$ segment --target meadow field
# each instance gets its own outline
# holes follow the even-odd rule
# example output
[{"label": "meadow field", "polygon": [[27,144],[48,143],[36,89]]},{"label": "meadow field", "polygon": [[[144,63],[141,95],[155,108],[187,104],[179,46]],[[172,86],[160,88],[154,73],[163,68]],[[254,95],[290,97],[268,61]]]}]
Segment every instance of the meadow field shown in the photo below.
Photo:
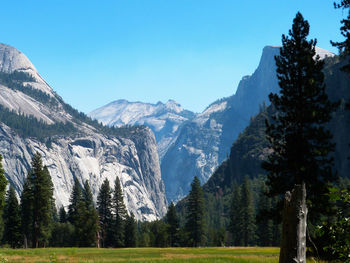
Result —
[{"label": "meadow field", "polygon": [[231,262],[246,263],[251,262],[274,263],[278,262],[278,258],[279,248],[223,248],[138,248],[116,249],[79,248],[54,248],[32,249],[0,249],[0,263],[5,262],[82,262],[144,262],[148,263],[155,262],[166,262],[177,263],[188,262],[195,263],[199,262],[212,263],[222,263]]},{"label": "meadow field", "polygon": [[[186,262],[193,263],[201,262],[206,263],[224,263],[228,262],[247,263],[274,263],[278,262],[279,248],[262,248],[258,247],[242,248],[235,247],[235,248],[226,247],[214,248],[137,248],[115,249],[81,248],[53,248],[31,249],[0,249],[0,263],[7,262],[73,262],[77,262],[81,263],[86,262],[143,262],[147,263],[156,262],[182,263]],[[308,260],[308,262],[316,262],[313,260]]]}]

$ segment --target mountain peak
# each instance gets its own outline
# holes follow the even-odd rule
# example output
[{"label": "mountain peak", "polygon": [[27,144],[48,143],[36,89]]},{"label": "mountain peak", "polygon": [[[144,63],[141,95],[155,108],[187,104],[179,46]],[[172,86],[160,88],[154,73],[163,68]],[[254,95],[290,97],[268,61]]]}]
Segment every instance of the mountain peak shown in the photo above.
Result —
[{"label": "mountain peak", "polygon": [[319,55],[320,59],[323,59],[327,57],[334,57],[335,55],[335,54],[325,49],[320,48],[316,46],[316,54]]},{"label": "mountain peak", "polygon": [[171,110],[177,113],[179,113],[183,111],[184,110],[181,105],[177,102],[171,99],[167,101],[165,105],[167,109]]},{"label": "mountain peak", "polygon": [[[281,46],[276,46],[268,45],[263,48],[263,51],[261,61],[266,56],[276,55],[276,53],[279,54],[279,48],[280,50]],[[326,57],[332,57],[336,55],[330,51],[316,46],[315,48],[317,56],[318,54],[320,58],[320,59],[324,59]]]},{"label": "mountain peak", "polygon": [[15,48],[11,46],[4,44],[0,43],[0,71],[8,73],[10,73],[17,70],[20,71],[25,71],[30,70],[36,72],[37,72],[36,68],[34,66],[24,54]]},{"label": "mountain peak", "polygon": [[30,83],[31,87],[42,91],[53,97],[53,91],[51,88],[40,75],[37,70],[27,57],[22,52],[15,48],[6,44],[0,43],[0,72],[11,73],[15,71],[18,71],[26,73],[33,77],[35,81],[32,83]]}]

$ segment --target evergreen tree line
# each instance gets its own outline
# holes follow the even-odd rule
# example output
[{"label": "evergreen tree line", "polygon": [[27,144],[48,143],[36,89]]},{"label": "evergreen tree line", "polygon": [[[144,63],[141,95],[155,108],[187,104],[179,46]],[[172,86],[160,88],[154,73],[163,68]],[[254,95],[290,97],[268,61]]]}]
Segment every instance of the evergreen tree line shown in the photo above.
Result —
[{"label": "evergreen tree line", "polygon": [[[163,246],[253,246],[278,246],[280,241],[280,236],[281,226],[279,222],[272,219],[267,220],[261,216],[262,212],[276,205],[277,199],[268,197],[265,193],[267,189],[264,178],[249,179],[247,176],[241,184],[234,183],[233,189],[224,201],[217,201],[220,197],[212,199],[210,195],[204,194],[199,180],[196,176],[192,184],[192,188],[188,197],[177,205],[177,209],[172,209],[173,203],[169,206],[167,214],[163,222],[165,231],[163,232],[168,238],[168,243],[164,243]],[[176,243],[170,242],[175,237]]]},{"label": "evergreen tree line", "polygon": [[42,142],[48,142],[50,137],[57,135],[69,135],[76,132],[77,130],[71,122],[65,122],[67,123],[59,122],[50,125],[41,120],[37,120],[34,116],[27,116],[21,113],[19,114],[4,107],[0,104],[0,121],[9,127],[13,130],[19,135],[25,138],[32,137],[37,139]]},{"label": "evergreen tree line", "polygon": [[43,166],[41,155],[37,152],[33,157],[30,170],[25,180],[19,203],[14,189],[11,185],[5,194],[7,181],[1,164],[0,169],[0,236],[2,243],[13,248],[28,247],[36,248],[49,246],[54,247],[135,247],[137,239],[137,223],[132,213],[128,215],[123,199],[122,191],[119,179],[117,177],[113,190],[111,190],[107,178],[103,183],[99,192],[96,207],[93,200],[91,189],[87,180],[82,186],[76,178],[70,197],[70,203],[67,211],[62,206],[57,213],[53,192],[53,186],[47,166]]},{"label": "evergreen tree line", "polygon": [[[4,72],[0,72],[0,84],[1,84],[13,90],[17,90],[27,95],[44,104],[49,104],[53,106],[57,106],[57,101],[52,97],[46,93],[34,88],[29,84],[27,84],[31,82],[35,82],[35,80],[29,73],[18,71],[13,71],[15,72],[8,73]],[[25,86],[22,83],[27,82]]]},{"label": "evergreen tree line", "polygon": [[86,247],[165,247],[217,245],[234,245],[238,246],[259,245],[275,245],[274,241],[278,240],[276,226],[271,222],[259,225],[256,220],[257,208],[271,205],[265,195],[258,195],[252,192],[251,180],[247,178],[241,186],[236,185],[230,205],[229,220],[223,232],[214,234],[210,232],[206,218],[206,206],[200,180],[196,177],[192,183],[192,188],[186,202],[186,213],[183,217],[177,213],[175,205],[171,202],[166,216],[162,219],[151,222],[136,222],[133,214],[128,215],[123,199],[123,195],[120,180],[116,178],[113,190],[107,178],[102,184],[98,194],[96,207],[93,200],[91,189],[87,180],[82,186],[75,178],[67,212],[63,206],[57,212],[53,195],[53,186],[48,169],[43,164],[40,154],[36,153],[33,157],[30,170],[24,184],[19,203],[14,188],[10,186],[5,196],[7,182],[4,175],[4,169],[0,168],[0,210],[2,214],[0,224],[1,242],[13,248],[28,247]]}]

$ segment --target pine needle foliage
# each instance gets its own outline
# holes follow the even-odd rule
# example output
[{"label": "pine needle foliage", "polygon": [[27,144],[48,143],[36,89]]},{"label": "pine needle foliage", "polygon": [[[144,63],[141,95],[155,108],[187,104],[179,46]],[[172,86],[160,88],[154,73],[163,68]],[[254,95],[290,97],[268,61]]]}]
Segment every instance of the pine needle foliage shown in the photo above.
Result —
[{"label": "pine needle foliage", "polygon": [[190,246],[197,247],[202,246],[204,243],[205,232],[204,234],[205,227],[204,206],[204,202],[203,191],[198,177],[196,176],[193,181],[191,185],[191,189],[189,195],[188,194],[187,209],[186,225],[185,227],[187,231],[189,244]]},{"label": "pine needle foliage", "polygon": [[54,202],[53,193],[53,184],[48,170],[46,166],[43,166],[41,155],[38,152],[33,155],[31,166],[32,166],[26,179],[22,193],[21,199],[22,225],[25,237],[24,243],[26,248],[29,242],[31,242],[31,246],[35,248],[41,247],[45,247],[48,243],[49,238],[51,234],[51,228],[53,221],[53,206]]},{"label": "pine needle foliage", "polygon": [[131,233],[128,233],[125,229],[126,219],[127,221],[128,216],[126,208],[124,201],[123,194],[119,178],[117,177],[115,181],[114,190],[113,201],[112,206],[113,204],[113,211],[115,216],[114,223],[114,246],[117,247],[123,247],[126,245],[125,242],[126,238],[125,234],[129,235]]},{"label": "pine needle foliage", "polygon": [[7,193],[6,199],[6,203],[4,211],[4,220],[5,230],[3,239],[4,243],[10,245],[11,248],[17,248],[21,246],[22,237],[21,230],[21,224],[20,209],[15,190],[11,185]]},{"label": "pine needle foliage", "polygon": [[108,247],[112,245],[112,240],[113,236],[112,231],[113,229],[112,224],[113,226],[112,205],[112,192],[108,179],[106,178],[101,186],[97,199],[97,208],[99,216],[100,231],[101,241],[101,247]]},{"label": "pine needle foliage", "polygon": [[3,235],[4,227],[3,217],[2,217],[5,204],[6,187],[8,182],[5,176],[5,172],[2,165],[2,161],[3,159],[1,154],[0,156],[0,239],[1,239]]},{"label": "pine needle foliage", "polygon": [[323,68],[324,63],[316,54],[315,47],[318,41],[314,40],[307,41],[307,37],[309,33],[309,24],[300,13],[297,13],[288,36],[282,35],[282,46],[279,56],[275,57],[277,68],[277,75],[280,88],[280,94],[270,94],[269,98],[277,113],[272,118],[270,123],[266,122],[267,128],[266,133],[272,152],[262,166],[268,173],[267,185],[269,186],[269,196],[281,196],[287,191],[292,190],[295,184],[306,183],[308,200],[312,203],[311,210],[323,210],[325,202],[328,183],[335,180],[335,176],[332,170],[333,164],[333,158],[329,156],[334,150],[335,145],[331,142],[332,136],[325,126],[331,119],[331,114],[337,105],[330,102],[325,91]]}]

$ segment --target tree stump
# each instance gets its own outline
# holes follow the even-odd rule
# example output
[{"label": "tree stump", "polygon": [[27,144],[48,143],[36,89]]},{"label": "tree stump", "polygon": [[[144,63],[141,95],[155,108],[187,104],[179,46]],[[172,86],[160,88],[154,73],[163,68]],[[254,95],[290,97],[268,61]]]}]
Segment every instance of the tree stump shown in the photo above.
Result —
[{"label": "tree stump", "polygon": [[279,263],[306,263],[306,235],[307,217],[306,194],[305,184],[304,183],[301,185],[295,185],[291,193],[288,191],[285,195],[283,215],[282,237],[281,244]]}]

